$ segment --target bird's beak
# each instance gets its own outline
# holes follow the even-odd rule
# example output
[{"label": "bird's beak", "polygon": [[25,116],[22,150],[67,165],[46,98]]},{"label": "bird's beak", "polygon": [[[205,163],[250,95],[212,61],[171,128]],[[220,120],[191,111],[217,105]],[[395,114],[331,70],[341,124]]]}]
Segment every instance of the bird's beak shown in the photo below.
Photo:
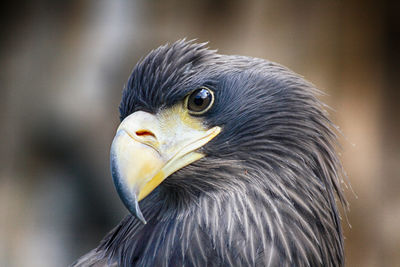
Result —
[{"label": "bird's beak", "polygon": [[205,156],[197,150],[203,146],[220,133],[221,128],[216,126],[207,130],[199,118],[190,116],[184,108],[180,106],[175,106],[171,108],[163,110],[155,115],[142,111],[138,111],[125,118],[119,126],[111,147],[111,170],[113,179],[117,190],[123,202],[130,212],[145,224],[146,222],[139,207],[138,202],[144,198],[151,192],[165,179],[170,175],[180,169]]}]

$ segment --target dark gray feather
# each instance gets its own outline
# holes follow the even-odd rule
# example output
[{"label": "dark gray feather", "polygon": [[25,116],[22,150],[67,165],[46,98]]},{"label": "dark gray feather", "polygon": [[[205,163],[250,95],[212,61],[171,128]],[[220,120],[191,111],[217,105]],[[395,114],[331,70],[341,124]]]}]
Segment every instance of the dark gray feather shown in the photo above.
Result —
[{"label": "dark gray feather", "polygon": [[299,76],[282,66],[265,60],[238,56],[225,56],[206,49],[205,44],[179,41],[171,45],[163,46],[153,51],[136,66],[126,86],[120,108],[121,120],[138,109],[155,113],[182,100],[187,93],[205,84],[215,92],[215,104],[203,118],[208,126],[220,125],[224,131],[203,148],[206,157],[180,170],[169,177],[139,204],[148,223],[144,225],[132,216],[128,216],[104,238],[99,247],[82,258],[75,266],[90,266],[94,263],[115,263],[122,266],[344,266],[343,239],[339,214],[335,199],[335,194],[343,206],[348,207],[341,187],[343,172],[335,149],[337,144],[334,126],[328,118],[324,106],[317,98],[319,91]]}]

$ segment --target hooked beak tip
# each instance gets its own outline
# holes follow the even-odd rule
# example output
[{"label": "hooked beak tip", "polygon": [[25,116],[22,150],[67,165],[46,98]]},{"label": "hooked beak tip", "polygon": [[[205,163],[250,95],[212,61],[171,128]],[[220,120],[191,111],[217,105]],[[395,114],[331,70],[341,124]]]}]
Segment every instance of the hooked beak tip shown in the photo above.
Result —
[{"label": "hooked beak tip", "polygon": [[135,190],[130,191],[132,192],[120,194],[121,197],[123,202],[131,214],[141,221],[144,225],[145,224],[147,223],[143,215],[139,206],[137,195],[135,192]]},{"label": "hooked beak tip", "polygon": [[126,185],[124,180],[120,178],[120,173],[116,165],[117,165],[113,157],[112,156],[111,165],[111,171],[115,186],[120,197],[122,201],[131,214],[141,221],[144,225],[145,224],[147,223],[140,209],[138,201],[138,197],[135,188],[128,189],[130,187]]},{"label": "hooked beak tip", "polygon": [[148,224],[147,223],[139,207],[139,205],[137,201],[136,201],[132,204],[134,204],[134,209],[129,209],[129,210],[131,213],[132,214],[144,224]]}]

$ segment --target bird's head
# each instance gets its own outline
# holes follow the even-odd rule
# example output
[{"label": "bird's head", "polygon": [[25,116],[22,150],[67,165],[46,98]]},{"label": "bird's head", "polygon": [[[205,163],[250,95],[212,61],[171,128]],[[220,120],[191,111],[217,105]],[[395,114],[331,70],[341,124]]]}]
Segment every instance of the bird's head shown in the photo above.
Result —
[{"label": "bird's head", "polygon": [[[337,174],[340,165],[333,148],[335,137],[322,105],[315,96],[317,90],[299,76],[277,64],[256,58],[220,55],[201,44],[179,41],[171,45],[165,45],[153,51],[136,65],[125,87],[120,108],[121,122],[111,148],[111,163],[112,175],[119,195],[130,212],[145,223],[138,202],[162,186],[164,193],[173,192],[175,198],[208,194],[212,191],[245,190],[249,183],[259,187],[278,198],[294,199],[313,195],[314,190],[326,189],[325,198],[332,204],[335,191],[344,202]],[[295,195],[297,190],[305,193]]]}]

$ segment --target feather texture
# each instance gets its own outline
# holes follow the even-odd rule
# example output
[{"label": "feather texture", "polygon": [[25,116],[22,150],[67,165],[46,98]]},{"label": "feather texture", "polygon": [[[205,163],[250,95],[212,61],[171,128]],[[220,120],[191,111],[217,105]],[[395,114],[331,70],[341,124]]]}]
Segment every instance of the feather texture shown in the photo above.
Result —
[{"label": "feather texture", "polygon": [[78,261],[74,266],[95,266],[101,264],[124,266],[344,266],[343,236],[335,196],[344,207],[348,205],[341,188],[343,171],[335,149],[337,144],[334,126],[328,118],[324,104],[317,99],[319,92],[314,86],[284,67],[265,60],[246,57],[220,55],[201,44],[179,41],[171,45],[165,45],[153,51],[135,67],[123,93],[123,98],[120,106],[121,120],[133,112],[140,110],[156,113],[161,109],[171,106],[182,100],[187,93],[205,84],[215,92],[215,103],[203,118],[206,126],[220,125],[224,131],[201,149],[206,157],[174,173],[139,204],[148,223],[145,225],[129,215],[105,237],[98,247]]}]

